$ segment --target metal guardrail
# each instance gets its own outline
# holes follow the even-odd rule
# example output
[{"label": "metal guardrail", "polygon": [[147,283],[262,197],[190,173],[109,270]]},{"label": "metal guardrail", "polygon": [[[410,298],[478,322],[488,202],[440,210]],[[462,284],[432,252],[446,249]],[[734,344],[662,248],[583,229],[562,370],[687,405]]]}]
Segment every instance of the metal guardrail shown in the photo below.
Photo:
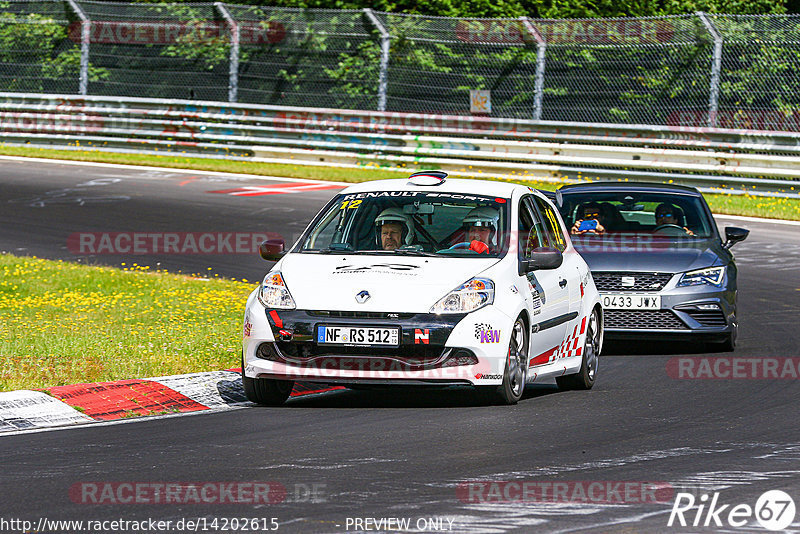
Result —
[{"label": "metal guardrail", "polygon": [[300,108],[176,100],[0,93],[0,133],[5,144],[156,153],[172,153],[322,165],[397,168],[439,168],[452,173],[554,181],[570,178],[669,181],[697,186],[704,190],[724,190],[733,194],[800,197],[800,133],[655,126],[570,123],[464,116]]}]

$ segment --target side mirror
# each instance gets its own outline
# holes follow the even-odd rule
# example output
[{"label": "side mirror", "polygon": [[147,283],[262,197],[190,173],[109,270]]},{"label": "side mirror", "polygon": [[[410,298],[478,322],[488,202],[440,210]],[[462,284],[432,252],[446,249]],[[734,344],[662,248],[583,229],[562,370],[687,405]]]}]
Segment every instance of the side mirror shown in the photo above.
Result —
[{"label": "side mirror", "polygon": [[263,241],[259,246],[259,253],[264,260],[271,261],[278,261],[285,253],[284,249],[285,245],[285,241],[282,239],[272,239]]},{"label": "side mirror", "polygon": [[725,227],[725,233],[726,241],[723,245],[724,248],[728,249],[732,247],[733,245],[746,239],[750,232],[749,230],[737,227]]},{"label": "side mirror", "polygon": [[552,248],[543,247],[535,250],[530,253],[530,257],[519,262],[519,275],[536,270],[548,270],[555,269],[561,266],[563,262],[563,256],[561,252]]}]

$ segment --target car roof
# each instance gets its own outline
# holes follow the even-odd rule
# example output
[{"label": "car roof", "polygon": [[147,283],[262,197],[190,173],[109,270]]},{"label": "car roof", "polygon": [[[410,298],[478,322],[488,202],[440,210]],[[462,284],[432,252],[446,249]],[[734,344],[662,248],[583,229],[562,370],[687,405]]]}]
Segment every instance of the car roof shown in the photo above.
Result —
[{"label": "car roof", "polygon": [[510,198],[516,190],[524,193],[535,191],[524,185],[505,182],[474,179],[455,179],[447,178],[442,184],[433,186],[423,186],[410,184],[408,179],[398,179],[376,180],[355,184],[343,190],[339,194],[349,194],[376,191],[415,191],[470,194],[506,198]]},{"label": "car roof", "polygon": [[562,194],[575,193],[598,192],[659,192],[697,196],[701,196],[701,194],[696,188],[674,184],[669,184],[646,182],[633,182],[602,181],[586,183],[572,184],[562,186],[558,189]]}]

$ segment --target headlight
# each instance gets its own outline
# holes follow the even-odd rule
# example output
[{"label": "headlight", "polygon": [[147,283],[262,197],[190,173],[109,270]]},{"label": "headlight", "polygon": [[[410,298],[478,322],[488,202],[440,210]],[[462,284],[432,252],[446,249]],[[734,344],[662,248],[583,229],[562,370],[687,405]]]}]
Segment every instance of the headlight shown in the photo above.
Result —
[{"label": "headlight", "polygon": [[473,278],[452,291],[446,295],[441,299],[431,308],[430,312],[439,314],[471,312],[493,303],[494,295],[494,284],[491,280],[483,278]]},{"label": "headlight", "polygon": [[275,271],[267,274],[259,290],[258,297],[261,303],[267,308],[280,309],[293,309],[297,306],[285,284],[280,271]]},{"label": "headlight", "polygon": [[725,266],[721,267],[714,267],[697,270],[684,273],[678,283],[677,286],[709,285],[721,287],[723,281],[725,270]]}]

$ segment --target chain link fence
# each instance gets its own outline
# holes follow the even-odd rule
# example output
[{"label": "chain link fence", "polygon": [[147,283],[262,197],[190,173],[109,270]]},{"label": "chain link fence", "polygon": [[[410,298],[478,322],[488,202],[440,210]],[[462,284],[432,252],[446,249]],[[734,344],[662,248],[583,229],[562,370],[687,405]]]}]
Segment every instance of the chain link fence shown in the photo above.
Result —
[{"label": "chain link fence", "polygon": [[741,16],[698,13],[684,16],[579,20],[505,19],[463,19],[353,10],[298,9],[213,3],[127,3],[86,0],[0,0],[0,92],[29,92],[166,98],[279,105],[461,115],[478,114],[516,119],[800,131],[800,15]]}]

